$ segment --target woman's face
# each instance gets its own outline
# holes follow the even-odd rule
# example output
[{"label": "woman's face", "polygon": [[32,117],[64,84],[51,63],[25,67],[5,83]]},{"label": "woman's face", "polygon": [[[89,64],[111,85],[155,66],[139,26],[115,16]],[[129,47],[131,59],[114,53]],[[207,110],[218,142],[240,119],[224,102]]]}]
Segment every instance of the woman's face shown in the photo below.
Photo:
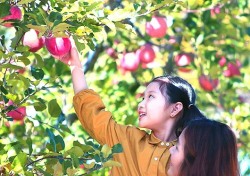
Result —
[{"label": "woman's face", "polygon": [[167,172],[169,176],[178,176],[179,171],[182,163],[183,163],[184,159],[184,150],[185,140],[184,136],[185,130],[184,130],[179,137],[178,141],[177,142],[176,146],[172,146],[170,149],[170,153],[171,155],[170,159],[170,163],[169,167],[168,172]]}]

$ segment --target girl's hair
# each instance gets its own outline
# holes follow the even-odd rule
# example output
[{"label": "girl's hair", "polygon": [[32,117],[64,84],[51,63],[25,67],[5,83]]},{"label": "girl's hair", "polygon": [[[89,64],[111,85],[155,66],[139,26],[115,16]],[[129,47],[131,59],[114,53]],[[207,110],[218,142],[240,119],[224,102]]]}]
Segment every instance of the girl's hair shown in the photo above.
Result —
[{"label": "girl's hair", "polygon": [[205,118],[205,117],[196,106],[195,104],[196,98],[196,94],[192,86],[185,80],[177,76],[173,76],[167,75],[166,76],[162,76],[154,78],[150,83],[154,82],[158,82],[159,84],[159,88],[162,94],[166,99],[166,101],[172,103],[181,102],[183,105],[183,109],[184,109],[182,117],[178,120],[175,127],[176,131],[175,132],[177,136],[178,137],[188,122],[193,119]]},{"label": "girl's hair", "polygon": [[202,176],[239,176],[239,169],[237,157],[237,147],[236,138],[232,130],[225,124],[216,121],[205,119],[191,121],[189,125],[184,129],[184,137],[185,141],[184,150],[184,160],[181,167],[179,174],[181,176],[191,176],[195,175]]}]

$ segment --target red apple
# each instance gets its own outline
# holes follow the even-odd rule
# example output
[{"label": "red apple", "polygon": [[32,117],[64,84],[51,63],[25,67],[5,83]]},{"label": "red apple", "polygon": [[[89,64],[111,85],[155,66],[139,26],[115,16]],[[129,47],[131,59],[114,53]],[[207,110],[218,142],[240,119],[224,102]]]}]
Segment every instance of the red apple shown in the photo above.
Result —
[{"label": "red apple", "polygon": [[215,15],[220,13],[220,6],[216,5],[218,6],[216,6],[210,10],[210,13],[212,17],[217,16]]},{"label": "red apple", "polygon": [[139,60],[135,53],[133,52],[129,52],[131,53],[125,53],[122,58],[120,64],[120,66],[123,70],[128,71],[136,71],[139,65]]},{"label": "red apple", "polygon": [[111,48],[108,48],[107,47],[106,52],[111,58],[116,59],[118,58],[116,57],[118,57],[116,52],[115,49],[114,49],[110,47]]},{"label": "red apple", "polygon": [[231,63],[228,63],[227,67],[227,71],[226,69],[223,73],[225,77],[230,77],[237,76],[241,75],[239,65],[240,65],[239,62],[235,63],[229,62]]},{"label": "red apple", "polygon": [[15,71],[20,74],[24,74],[24,73],[26,70],[26,68],[21,68],[23,69],[19,69]]},{"label": "red apple", "polygon": [[[16,109],[12,110],[7,113],[7,116],[11,117],[15,120],[18,121],[22,121],[26,115],[26,107],[19,107]],[[13,102],[11,101],[9,101],[8,105],[13,105]]]},{"label": "red apple", "polygon": [[167,22],[165,17],[155,16],[153,16],[151,20],[151,21],[146,23],[146,32],[149,36],[157,38],[161,38],[165,36],[167,31]]},{"label": "red apple", "polygon": [[141,45],[140,50],[139,48],[136,52],[136,54],[139,60],[143,63],[148,63],[152,62],[155,58],[156,56],[154,50],[150,44],[146,44],[142,46]]},{"label": "red apple", "polygon": [[53,56],[61,58],[62,57],[68,54],[71,48],[71,43],[69,38],[63,38],[57,37],[59,38],[51,37],[47,37],[49,38],[45,38],[45,45],[47,49]]},{"label": "red apple", "polygon": [[[10,10],[10,14],[4,17],[1,18],[4,20],[21,20],[22,16],[22,13],[19,7],[17,6],[11,6]],[[11,22],[7,22],[3,24],[5,27],[12,27],[12,23]]]},{"label": "red apple", "polygon": [[222,56],[219,61],[219,64],[221,67],[225,66],[225,65],[227,61],[225,57],[223,56]]},{"label": "red apple", "polygon": [[189,68],[184,68],[189,65],[190,65],[190,64],[194,59],[192,54],[190,53],[180,53],[176,55],[174,59],[175,64],[177,65],[179,70],[183,72],[188,72],[192,70]]},{"label": "red apple", "polygon": [[199,76],[199,83],[202,89],[204,89],[204,90],[209,92],[214,90],[218,85],[219,81],[218,79],[212,79],[208,76],[206,75],[203,75]]},{"label": "red apple", "polygon": [[35,29],[30,29],[29,31],[24,34],[23,39],[23,44],[24,46],[28,46],[30,48],[29,51],[34,52],[38,51],[40,49],[44,46],[44,37],[38,38],[38,33],[39,35],[38,31],[34,30]]}]

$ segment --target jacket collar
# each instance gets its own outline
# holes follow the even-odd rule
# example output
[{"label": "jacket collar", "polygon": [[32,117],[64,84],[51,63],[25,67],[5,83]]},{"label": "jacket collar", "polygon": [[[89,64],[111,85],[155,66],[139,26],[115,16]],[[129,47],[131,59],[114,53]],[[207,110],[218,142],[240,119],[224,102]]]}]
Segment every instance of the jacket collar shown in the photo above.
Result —
[{"label": "jacket collar", "polygon": [[174,140],[169,142],[163,141],[162,141],[156,137],[152,132],[149,136],[149,143],[155,145],[161,145],[162,143],[162,142],[166,144],[168,143],[170,144],[165,146],[174,146],[176,144],[177,140],[177,139]]}]

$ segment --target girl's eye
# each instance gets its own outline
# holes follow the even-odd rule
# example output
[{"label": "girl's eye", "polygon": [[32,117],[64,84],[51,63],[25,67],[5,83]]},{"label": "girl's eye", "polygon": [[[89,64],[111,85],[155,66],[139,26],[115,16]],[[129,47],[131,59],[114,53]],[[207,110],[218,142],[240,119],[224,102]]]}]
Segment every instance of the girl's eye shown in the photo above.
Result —
[{"label": "girl's eye", "polygon": [[151,95],[149,95],[149,98],[153,98],[153,96]]}]

